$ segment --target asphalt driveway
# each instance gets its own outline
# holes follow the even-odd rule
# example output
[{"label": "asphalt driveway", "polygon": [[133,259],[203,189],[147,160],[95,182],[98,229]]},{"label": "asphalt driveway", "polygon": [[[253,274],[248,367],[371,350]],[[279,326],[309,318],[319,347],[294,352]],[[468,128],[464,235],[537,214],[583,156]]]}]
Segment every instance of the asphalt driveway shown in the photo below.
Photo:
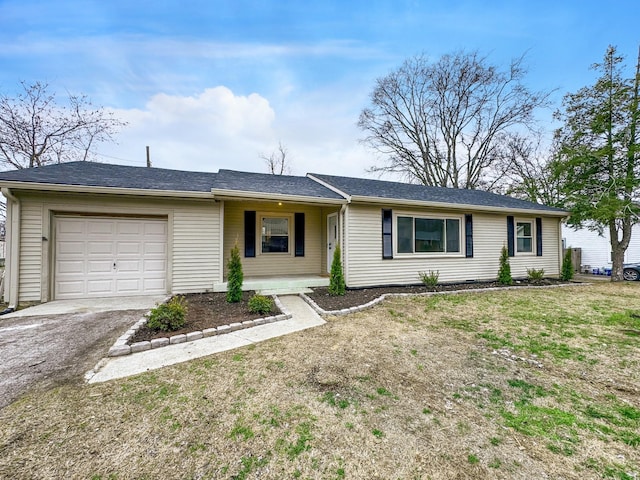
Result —
[{"label": "asphalt driveway", "polygon": [[85,373],[104,357],[114,341],[164,297],[129,297],[125,299],[105,299],[78,301],[56,301],[19,311],[0,318],[0,409],[5,407],[33,388],[48,389],[62,383],[83,381]]}]

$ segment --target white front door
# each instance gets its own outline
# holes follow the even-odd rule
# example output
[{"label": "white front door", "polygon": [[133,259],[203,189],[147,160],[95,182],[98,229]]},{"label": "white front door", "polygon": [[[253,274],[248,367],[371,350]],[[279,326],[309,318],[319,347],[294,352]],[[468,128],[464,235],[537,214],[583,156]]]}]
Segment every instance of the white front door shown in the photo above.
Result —
[{"label": "white front door", "polygon": [[127,295],[146,295],[167,293],[167,221],[162,219],[90,217],[57,217],[55,224],[56,243],[55,250],[55,266],[54,299],[65,299]]},{"label": "white front door", "polygon": [[338,243],[338,214],[334,213],[327,216],[327,272],[330,272],[335,248]]}]

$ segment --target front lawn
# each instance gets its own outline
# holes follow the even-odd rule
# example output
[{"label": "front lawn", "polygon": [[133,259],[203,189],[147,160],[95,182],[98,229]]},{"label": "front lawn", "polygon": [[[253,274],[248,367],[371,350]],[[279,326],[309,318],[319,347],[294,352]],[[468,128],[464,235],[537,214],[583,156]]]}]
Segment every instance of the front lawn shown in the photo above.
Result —
[{"label": "front lawn", "polygon": [[84,478],[91,479],[166,478],[195,479],[413,479],[498,478],[631,479],[640,477],[640,283],[606,284],[534,290],[518,290],[393,299],[359,314],[331,318],[324,326],[127,379],[89,386],[66,385],[47,392],[29,395],[0,411],[0,478]]}]

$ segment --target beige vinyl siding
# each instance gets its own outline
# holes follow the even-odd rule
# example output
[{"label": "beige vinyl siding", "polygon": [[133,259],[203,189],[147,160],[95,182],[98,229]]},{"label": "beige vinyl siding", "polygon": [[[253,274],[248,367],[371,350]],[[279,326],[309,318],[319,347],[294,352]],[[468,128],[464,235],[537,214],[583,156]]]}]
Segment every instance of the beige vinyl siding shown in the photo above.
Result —
[{"label": "beige vinyl siding", "polygon": [[[500,251],[507,241],[506,215],[473,212],[457,212],[440,210],[410,209],[403,207],[392,207],[394,212],[394,259],[382,260],[381,217],[381,207],[351,204],[347,211],[347,241],[348,255],[345,268],[349,287],[358,287],[375,285],[420,283],[419,272],[432,270],[439,272],[440,282],[461,282],[471,280],[494,280],[497,276]],[[426,217],[433,215],[458,217],[462,214],[469,213],[473,214],[473,236],[474,258],[464,258],[464,224],[461,239],[462,256],[426,256],[410,255],[402,257],[395,254],[396,244],[395,231],[397,227],[396,216],[398,212]],[[543,257],[535,257],[535,244],[533,255],[517,255],[510,259],[513,277],[526,277],[526,268],[544,268],[546,275],[558,275],[558,219],[550,218],[543,218]],[[516,216],[516,220],[531,220],[535,222],[535,217]]]},{"label": "beige vinyl siding", "polygon": [[23,203],[21,207],[20,242],[20,262],[19,287],[20,301],[29,302],[38,302],[41,298],[41,279],[43,271],[43,245],[46,245],[42,232],[43,208],[41,203]]},{"label": "beige vinyl siding", "polygon": [[[292,204],[285,203],[279,206],[277,202],[247,202],[225,201],[224,208],[224,261],[225,273],[231,250],[237,240],[240,251],[245,278],[250,277],[294,275],[317,275],[326,273],[326,252],[323,256],[322,250],[327,248],[323,240],[326,227],[326,216],[323,215],[322,208],[308,205]],[[256,257],[246,258],[244,254],[244,211],[256,211],[256,223],[260,223],[261,214],[284,215],[291,215],[291,221],[289,226],[290,242],[289,253],[283,254],[278,253],[262,254],[260,246],[260,226],[256,225]],[[293,218],[294,213],[305,213],[305,252],[304,257],[295,257],[293,235],[294,231]],[[325,263],[323,268],[323,258]]]},{"label": "beige vinyl siding", "polygon": [[197,206],[179,207],[174,208],[173,223],[173,293],[200,292],[213,289],[213,284],[221,279],[220,250],[220,225],[219,204],[210,204]]},{"label": "beige vinyl siding", "polygon": [[41,194],[22,192],[14,192],[21,200],[21,233],[19,283],[19,302],[51,300],[54,261],[53,216],[57,214],[80,214],[94,216],[158,217],[167,219],[168,227],[167,247],[168,251],[167,279],[168,293],[181,293],[211,291],[214,283],[222,280],[222,265],[220,257],[220,203],[209,200],[190,200],[119,196],[111,195]]},{"label": "beige vinyl siding", "polygon": [[527,277],[527,268],[544,269],[545,276],[559,275],[560,255],[559,249],[560,241],[560,220],[557,218],[543,217],[542,222],[543,238],[542,236],[543,254],[540,258],[536,256],[535,231],[535,217],[531,217],[515,216],[515,222],[522,221],[533,221],[533,236],[534,240],[533,247],[533,254],[521,254],[516,252],[514,257],[510,257],[510,264],[513,278],[523,277]]}]

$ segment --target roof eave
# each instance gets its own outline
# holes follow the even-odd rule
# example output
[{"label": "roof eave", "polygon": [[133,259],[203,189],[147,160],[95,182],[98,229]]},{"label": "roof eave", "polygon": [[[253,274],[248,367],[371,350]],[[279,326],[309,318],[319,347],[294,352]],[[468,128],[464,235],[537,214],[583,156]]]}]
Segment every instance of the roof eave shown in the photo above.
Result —
[{"label": "roof eave", "polygon": [[32,182],[4,181],[0,180],[1,186],[15,190],[52,191],[75,193],[106,194],[166,197],[197,198],[207,198],[211,200],[212,196],[210,192],[165,190],[158,190],[134,188],[94,186],[73,185],[65,184],[56,184]]},{"label": "roof eave", "polygon": [[495,212],[502,213],[536,214],[545,216],[566,217],[570,213],[563,211],[556,211],[540,209],[512,208],[507,207],[489,206],[469,204],[462,204],[443,202],[424,201],[416,200],[361,196],[354,195],[350,197],[353,203],[366,203],[380,205],[385,205],[394,204],[415,207],[428,207],[444,209],[450,209],[470,211]]},{"label": "roof eave", "polygon": [[269,201],[279,201],[299,203],[306,203],[332,205],[340,205],[347,202],[343,199],[333,199],[329,198],[300,195],[282,194],[276,193],[218,189],[213,188],[211,192],[216,199],[245,199]]}]

